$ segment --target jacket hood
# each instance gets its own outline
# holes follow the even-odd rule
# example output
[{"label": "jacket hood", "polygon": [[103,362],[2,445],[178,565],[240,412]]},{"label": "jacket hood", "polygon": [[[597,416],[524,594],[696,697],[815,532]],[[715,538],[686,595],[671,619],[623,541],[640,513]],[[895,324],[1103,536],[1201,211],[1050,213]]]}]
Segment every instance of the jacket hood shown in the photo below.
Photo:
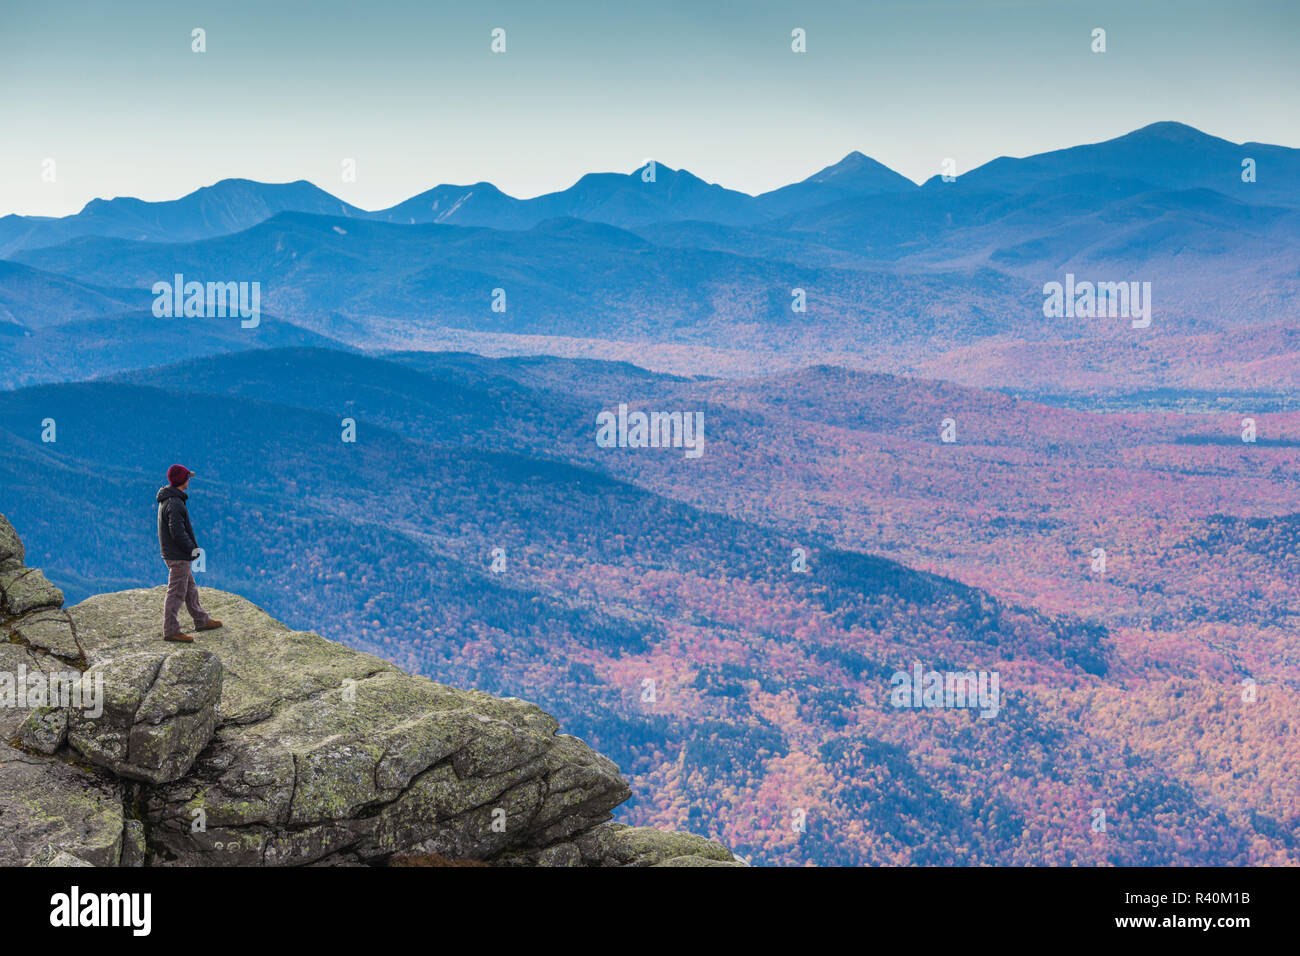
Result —
[{"label": "jacket hood", "polygon": [[157,503],[162,503],[168,499],[178,497],[182,500],[187,500],[188,496],[173,485],[168,485],[163,487],[157,492],[156,499]]}]

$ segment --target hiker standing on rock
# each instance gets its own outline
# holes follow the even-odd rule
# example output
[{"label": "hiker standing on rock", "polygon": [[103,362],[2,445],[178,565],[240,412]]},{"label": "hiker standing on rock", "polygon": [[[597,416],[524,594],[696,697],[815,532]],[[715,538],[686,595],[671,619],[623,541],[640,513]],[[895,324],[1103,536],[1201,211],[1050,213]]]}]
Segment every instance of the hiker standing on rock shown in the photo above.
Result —
[{"label": "hiker standing on rock", "polygon": [[193,619],[197,632],[220,628],[222,622],[213,618],[201,607],[197,586],[190,565],[199,552],[186,506],[188,484],[194,473],[183,465],[175,464],[168,469],[167,476],[169,484],[158,491],[158,531],[162,557],[170,571],[164,609],[164,640],[190,644],[194,638],[180,629],[178,615],[181,604],[185,605]]}]

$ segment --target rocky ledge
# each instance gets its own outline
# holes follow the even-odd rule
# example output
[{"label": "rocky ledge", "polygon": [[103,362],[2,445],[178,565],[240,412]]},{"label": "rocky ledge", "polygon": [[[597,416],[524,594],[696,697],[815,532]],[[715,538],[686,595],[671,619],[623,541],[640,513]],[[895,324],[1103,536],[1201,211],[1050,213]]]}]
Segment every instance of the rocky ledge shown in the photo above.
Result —
[{"label": "rocky ledge", "polygon": [[0,865],[368,865],[426,860],[504,865],[629,866],[744,865],[722,846],[699,836],[612,824],[611,811],[631,794],[615,765],[575,737],[559,734],[556,720],[531,703],[438,684],[309,632],[293,631],[239,596],[204,587],[204,605],[225,624],[187,646],[164,643],[160,631],[164,587],[104,594],[64,610],[62,593],[38,570],[26,568],[23,545],[9,522],[0,515]]}]

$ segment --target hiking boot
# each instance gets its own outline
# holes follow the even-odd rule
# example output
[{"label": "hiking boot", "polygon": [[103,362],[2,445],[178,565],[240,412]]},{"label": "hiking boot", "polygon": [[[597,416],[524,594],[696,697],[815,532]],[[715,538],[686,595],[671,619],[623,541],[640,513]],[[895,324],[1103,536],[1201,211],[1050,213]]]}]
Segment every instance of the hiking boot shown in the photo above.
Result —
[{"label": "hiking boot", "polygon": [[222,627],[222,621],[215,619],[210,619],[208,623],[200,626],[196,626],[195,631],[204,631],[216,629]]},{"label": "hiking boot", "polygon": [[179,632],[174,634],[165,636],[163,640],[167,641],[185,643],[192,643],[194,639],[190,634]]}]

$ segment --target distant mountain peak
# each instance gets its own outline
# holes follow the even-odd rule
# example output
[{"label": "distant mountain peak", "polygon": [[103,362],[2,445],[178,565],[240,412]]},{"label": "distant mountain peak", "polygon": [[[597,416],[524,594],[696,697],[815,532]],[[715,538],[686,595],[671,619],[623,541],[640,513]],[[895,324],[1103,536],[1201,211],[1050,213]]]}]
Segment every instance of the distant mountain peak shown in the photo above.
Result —
[{"label": "distant mountain peak", "polygon": [[1227,145],[1236,146],[1231,141],[1205,132],[1192,126],[1174,121],[1161,121],[1152,123],[1107,141],[1111,143],[1136,144],[1149,144],[1153,146],[1170,145],[1188,149],[1210,149]]},{"label": "distant mountain peak", "polygon": [[[961,182],[988,190],[1000,190],[1015,194],[1047,188],[1047,183],[1057,183],[1052,189],[1059,193],[1062,188],[1110,191],[1119,183],[1144,183],[1155,189],[1193,190],[1208,189],[1244,202],[1297,206],[1294,171],[1300,163],[1300,150],[1254,145],[1239,144],[1177,121],[1159,121],[1108,139],[1017,158],[1002,156],[958,177]],[[1257,150],[1267,151],[1272,175],[1250,183],[1241,180],[1242,161]],[[926,184],[932,188],[946,188],[937,176]]]},{"label": "distant mountain peak", "polygon": [[1190,125],[1175,121],[1159,121],[1137,129],[1119,138],[1157,138],[1169,140],[1194,141],[1212,139],[1218,139]]},{"label": "distant mountain peak", "polygon": [[684,174],[689,176],[693,175],[684,169],[676,169],[661,161],[652,158],[647,160],[628,175],[635,176],[640,176],[646,170],[652,166],[654,167],[656,174],[663,172]]},{"label": "distant mountain peak", "polygon": [[867,156],[860,151],[854,150],[833,165],[828,166],[802,181],[805,182],[848,186],[850,180],[858,180],[868,176],[873,182],[882,176],[903,178],[883,164]]},{"label": "distant mountain peak", "polygon": [[148,201],[133,197],[96,198],[89,201],[79,213],[100,212],[116,207],[138,205],[161,206],[174,205],[211,198],[220,199],[254,196],[265,198],[291,194],[321,196],[337,201],[322,189],[309,181],[301,179],[283,183],[266,183],[244,178],[231,177],[197,188],[175,200]]},{"label": "distant mountain peak", "polygon": [[864,168],[873,168],[881,165],[861,152],[853,150],[836,163],[826,167],[804,181],[823,181],[836,175],[860,170]]},{"label": "distant mountain peak", "polygon": [[113,202],[120,201],[129,197],[117,197],[114,199],[109,199],[102,197],[96,197],[85,204],[76,215],[83,215],[110,206]]},{"label": "distant mountain peak", "polygon": [[830,202],[847,197],[903,191],[917,188],[914,182],[861,152],[853,150],[837,162],[818,171],[800,182],[774,190],[759,197],[771,216],[778,216],[817,204]]}]

